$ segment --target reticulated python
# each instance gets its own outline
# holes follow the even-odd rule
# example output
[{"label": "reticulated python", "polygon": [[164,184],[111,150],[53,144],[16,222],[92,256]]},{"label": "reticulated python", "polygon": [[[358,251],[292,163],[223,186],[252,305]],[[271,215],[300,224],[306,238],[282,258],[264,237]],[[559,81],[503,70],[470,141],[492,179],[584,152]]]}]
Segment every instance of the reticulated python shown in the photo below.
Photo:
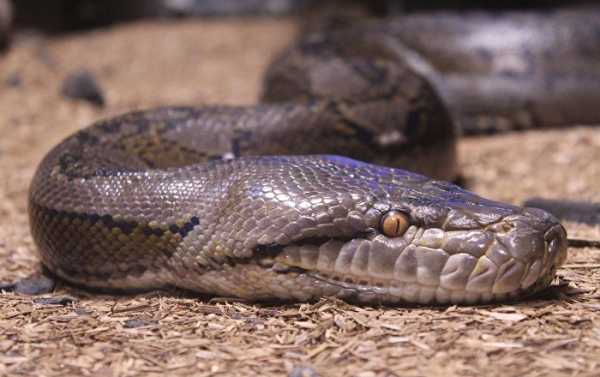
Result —
[{"label": "reticulated python", "polygon": [[[43,264],[63,279],[89,287],[123,290],[174,286],[212,294],[256,300],[310,300],[327,295],[369,303],[478,303],[523,296],[547,287],[566,255],[566,233],[555,218],[541,210],[512,206],[484,199],[451,184],[399,169],[406,168],[440,179],[453,180],[458,172],[455,155],[456,121],[466,133],[492,129],[559,125],[599,121],[592,105],[599,99],[597,34],[600,22],[596,12],[570,10],[549,14],[407,16],[324,34],[309,35],[274,61],[266,76],[264,103],[248,107],[165,108],[134,113],[97,123],[67,138],[45,157],[32,181],[29,206],[32,232]],[[361,159],[392,168],[356,161]]]}]

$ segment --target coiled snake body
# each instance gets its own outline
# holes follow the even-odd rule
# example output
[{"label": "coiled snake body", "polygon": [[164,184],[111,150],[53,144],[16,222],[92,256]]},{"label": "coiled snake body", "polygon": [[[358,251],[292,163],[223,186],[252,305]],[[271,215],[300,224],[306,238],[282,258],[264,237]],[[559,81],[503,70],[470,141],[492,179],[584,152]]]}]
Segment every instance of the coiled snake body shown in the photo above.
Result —
[{"label": "coiled snake body", "polygon": [[[311,35],[279,57],[267,73],[264,104],[247,107],[166,108],[133,113],[94,124],[66,139],[45,156],[31,184],[29,208],[32,232],[43,264],[63,279],[89,287],[123,290],[175,286],[201,292],[257,300],[311,300],[327,295],[366,303],[475,303],[514,298],[538,291],[549,284],[566,255],[566,232],[554,217],[538,209],[516,207],[484,199],[451,184],[397,168],[403,167],[440,179],[454,179],[456,173],[454,116],[469,133],[481,125],[480,116],[485,114],[484,129],[494,125],[518,127],[554,125],[593,120],[587,101],[574,102],[572,93],[597,95],[590,56],[598,52],[570,42],[600,26],[596,16],[582,28],[571,10],[558,17],[513,15],[497,18],[486,30],[479,14],[458,20],[452,16],[414,16],[323,35]],[[474,62],[483,59],[496,68],[486,72],[473,66],[459,73],[447,73],[429,62],[428,51],[419,51],[411,24],[420,19],[424,35],[431,35],[435,22],[440,37],[460,27],[482,29],[466,35],[473,40],[518,20],[520,26],[512,29],[519,37],[524,30],[545,30],[543,39],[528,39],[528,45],[506,43],[500,48],[492,41],[472,54]],[[540,60],[536,53],[561,51],[579,68],[576,76],[553,76],[559,69]],[[532,64],[520,78],[526,91],[516,91],[514,71],[496,70],[498,61]],[[520,17],[530,17],[532,26],[525,28]],[[546,31],[569,25],[553,36]],[[472,91],[482,94],[480,102],[475,101]],[[503,105],[492,107],[493,96]],[[361,162],[357,158],[393,168]],[[538,91],[546,83],[545,96]]]}]

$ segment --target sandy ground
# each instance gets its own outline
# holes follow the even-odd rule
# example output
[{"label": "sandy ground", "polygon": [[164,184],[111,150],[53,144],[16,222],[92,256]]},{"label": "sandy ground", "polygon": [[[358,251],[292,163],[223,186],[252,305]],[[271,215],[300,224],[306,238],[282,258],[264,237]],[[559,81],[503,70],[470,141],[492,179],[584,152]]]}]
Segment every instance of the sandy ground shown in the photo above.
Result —
[{"label": "sandy ground", "polygon": [[[30,297],[0,292],[0,375],[89,376],[177,375],[285,375],[295,370],[294,375],[350,376],[543,376],[599,376],[600,372],[600,249],[571,249],[566,266],[559,271],[561,278],[545,295],[520,303],[474,307],[428,308],[380,308],[358,307],[327,299],[315,304],[272,306],[223,303],[166,293],[119,297],[93,294],[62,286],[54,295],[69,295],[75,301],[67,306],[38,304]],[[160,105],[213,103],[244,104],[256,102],[261,74],[272,55],[292,39],[296,29],[291,21],[248,20],[134,24],[107,30],[52,39],[18,38],[14,48],[0,59],[0,283],[23,277],[36,269],[35,249],[27,227],[26,190],[37,163],[49,148],[70,133],[96,119],[135,109]],[[585,128],[524,133],[464,140],[460,146],[465,176],[472,190],[489,197],[517,203],[534,196],[558,199],[600,201],[600,129]],[[107,107],[103,110],[62,98],[58,92],[65,75],[84,66],[96,74],[106,94]],[[600,226],[565,223],[571,236],[600,239]]]}]

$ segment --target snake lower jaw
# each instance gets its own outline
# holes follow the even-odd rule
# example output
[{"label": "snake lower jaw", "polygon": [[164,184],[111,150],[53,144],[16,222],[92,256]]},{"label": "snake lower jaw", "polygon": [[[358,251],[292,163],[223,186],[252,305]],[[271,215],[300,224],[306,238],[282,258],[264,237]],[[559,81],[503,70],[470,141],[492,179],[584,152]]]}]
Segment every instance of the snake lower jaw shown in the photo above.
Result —
[{"label": "snake lower jaw", "polygon": [[[316,245],[283,247],[278,254],[264,260],[264,266],[272,272],[282,275],[289,275],[289,279],[302,282],[297,286],[304,290],[305,297],[335,296],[350,301],[377,304],[477,304],[510,300],[534,294],[546,288],[553,281],[558,267],[563,263],[566,256],[566,234],[561,225],[554,225],[543,234],[543,253],[535,252],[536,257],[527,260],[509,256],[501,265],[493,256],[483,255],[477,259],[462,251],[449,255],[440,250],[415,246],[411,243],[400,251],[393,249],[394,242],[398,244],[404,241],[387,239],[383,243],[380,237],[353,240],[345,243],[338,240],[332,240]],[[498,250],[500,243],[494,244]]]}]

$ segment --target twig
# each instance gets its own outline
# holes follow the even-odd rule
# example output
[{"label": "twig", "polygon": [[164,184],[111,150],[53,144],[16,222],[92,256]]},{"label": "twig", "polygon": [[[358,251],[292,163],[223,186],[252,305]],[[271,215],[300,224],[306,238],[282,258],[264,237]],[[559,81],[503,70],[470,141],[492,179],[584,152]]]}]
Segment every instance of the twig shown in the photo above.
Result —
[{"label": "twig", "polygon": [[589,247],[596,248],[600,248],[600,240],[590,240],[584,239],[568,238],[568,245],[569,247],[580,248]]}]

